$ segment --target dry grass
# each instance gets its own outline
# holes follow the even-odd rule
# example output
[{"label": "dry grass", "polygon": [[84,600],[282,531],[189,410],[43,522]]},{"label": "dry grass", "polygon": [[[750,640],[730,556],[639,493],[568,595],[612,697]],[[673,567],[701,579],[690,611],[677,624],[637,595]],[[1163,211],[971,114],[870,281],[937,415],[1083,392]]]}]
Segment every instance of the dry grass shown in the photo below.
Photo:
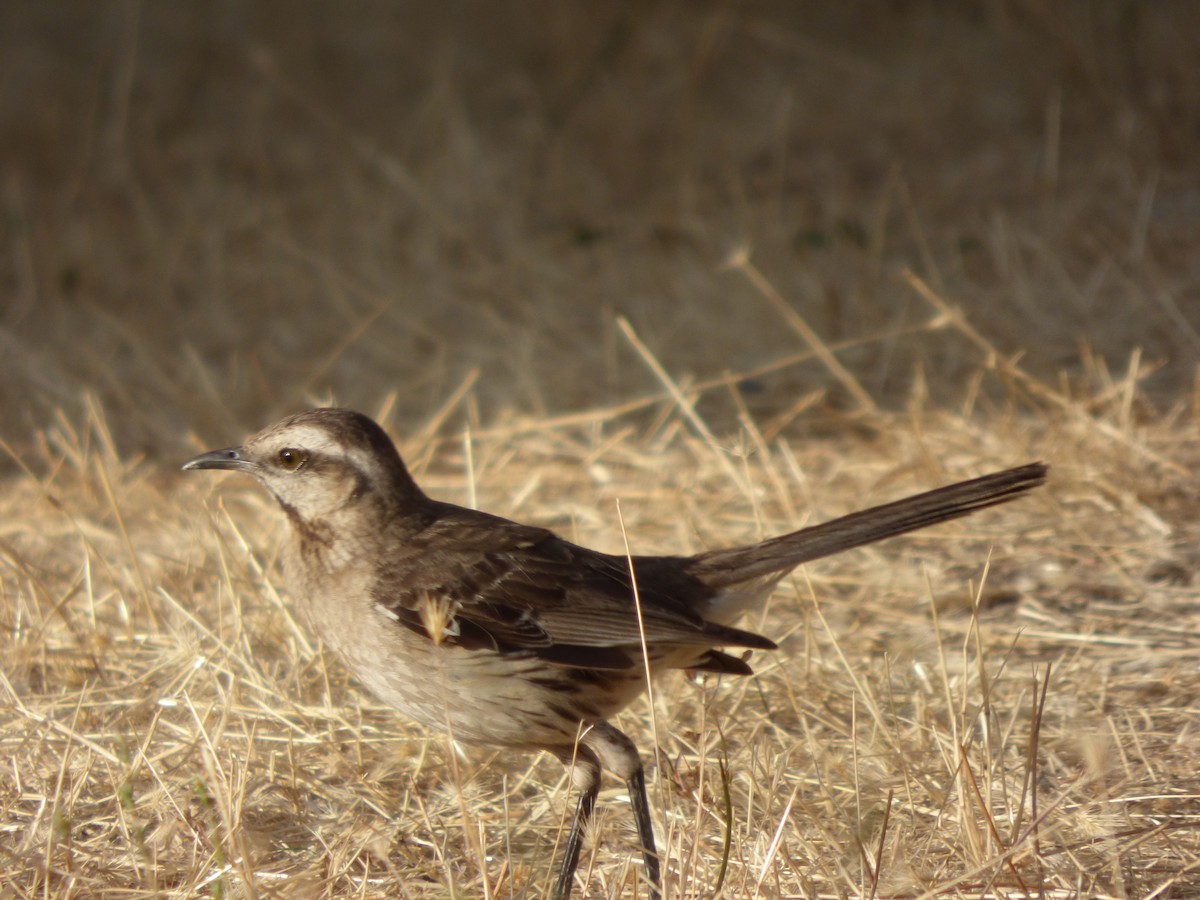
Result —
[{"label": "dry grass", "polygon": [[[275,586],[280,516],[250,484],[182,477],[177,462],[304,404],[332,397],[383,417],[431,494],[552,527],[587,545],[638,552],[679,552],[752,539],[996,467],[1041,457],[1053,465],[1051,486],[1017,505],[812,566],[787,582],[753,626],[781,642],[750,680],[667,680],[618,722],[646,752],[671,897],[1047,897],[1189,897],[1200,891],[1200,607],[1197,603],[1196,356],[1197,137],[1178,110],[1196,109],[1192,4],[1054,3],[1023,0],[969,14],[928,3],[793,12],[789,5],[463,6],[461,21],[427,6],[330,12],[324,6],[9,5],[1,12],[0,149],[5,257],[1,263],[0,738],[0,897],[537,897],[547,890],[570,796],[558,762],[453,748],[372,702],[296,621]],[[609,788],[581,868],[591,897],[634,896],[638,858],[623,790]]]}]

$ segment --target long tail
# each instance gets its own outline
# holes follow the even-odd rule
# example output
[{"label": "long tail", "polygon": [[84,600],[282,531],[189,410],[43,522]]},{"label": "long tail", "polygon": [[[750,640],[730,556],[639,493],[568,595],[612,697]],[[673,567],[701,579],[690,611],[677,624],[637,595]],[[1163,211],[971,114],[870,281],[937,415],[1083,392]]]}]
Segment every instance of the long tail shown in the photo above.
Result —
[{"label": "long tail", "polygon": [[1048,470],[1047,464],[1038,462],[964,481],[851,514],[756,544],[712,551],[697,555],[691,573],[715,588],[731,587],[785,572],[805,562],[959,517],[1015,499],[1044,483]]}]

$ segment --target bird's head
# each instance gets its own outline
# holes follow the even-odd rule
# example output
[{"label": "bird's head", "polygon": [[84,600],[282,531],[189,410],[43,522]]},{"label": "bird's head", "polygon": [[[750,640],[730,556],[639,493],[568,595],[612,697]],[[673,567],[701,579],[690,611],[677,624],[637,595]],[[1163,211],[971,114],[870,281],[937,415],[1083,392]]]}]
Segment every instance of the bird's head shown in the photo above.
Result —
[{"label": "bird's head", "polygon": [[287,417],[248,438],[242,445],[203,453],[184,464],[183,470],[208,469],[240,471],[254,476],[272,493],[290,517],[312,524],[364,500],[383,505],[420,503],[424,497],[406,469],[392,441],[377,423],[361,413],[339,408],[318,408]]}]

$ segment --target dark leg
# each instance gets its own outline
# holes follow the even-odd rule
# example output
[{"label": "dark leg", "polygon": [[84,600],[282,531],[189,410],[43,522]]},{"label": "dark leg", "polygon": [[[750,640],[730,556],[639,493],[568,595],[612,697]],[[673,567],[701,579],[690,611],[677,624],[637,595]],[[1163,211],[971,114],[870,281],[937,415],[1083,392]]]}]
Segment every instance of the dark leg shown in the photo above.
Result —
[{"label": "dark leg", "polygon": [[644,768],[636,747],[628,737],[608,723],[596,723],[584,735],[581,742],[592,750],[604,766],[626,781],[632,805],[645,868],[644,874],[649,886],[649,900],[661,900],[660,860],[656,849],[645,783]]},{"label": "dark leg", "polygon": [[600,784],[600,768],[599,761],[593,752],[586,747],[580,746],[575,750],[574,757],[568,756],[563,761],[573,765],[572,778],[580,792],[579,798],[572,826],[568,836],[557,880],[551,895],[552,900],[568,900],[572,890],[574,875],[578,865],[585,830],[594,810]]},{"label": "dark leg", "polygon": [[661,900],[661,881],[659,859],[656,849],[645,782],[643,767],[639,764],[638,768],[626,781],[633,809],[637,831],[641,845],[645,868],[645,875],[649,884],[649,900]]}]

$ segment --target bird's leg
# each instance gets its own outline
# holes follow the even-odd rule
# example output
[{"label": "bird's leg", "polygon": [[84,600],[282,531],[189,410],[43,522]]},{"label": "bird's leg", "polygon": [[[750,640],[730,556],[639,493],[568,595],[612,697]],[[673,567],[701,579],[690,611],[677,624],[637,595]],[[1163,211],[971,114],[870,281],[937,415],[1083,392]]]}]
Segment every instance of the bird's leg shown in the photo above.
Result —
[{"label": "bird's leg", "polygon": [[642,851],[645,868],[645,875],[650,886],[649,891],[650,900],[661,900],[661,883],[659,859],[656,849],[645,782],[643,766],[639,763],[638,767],[626,782],[633,809],[637,831]]},{"label": "bird's leg", "polygon": [[649,885],[649,900],[661,900],[660,862],[656,848],[646,788],[643,763],[636,747],[626,735],[608,723],[600,723],[592,726],[583,736],[582,743],[593,750],[603,765],[626,782],[632,805],[645,868],[644,875]]},{"label": "bird's leg", "polygon": [[551,894],[552,900],[568,900],[572,890],[574,875],[578,865],[585,830],[594,810],[600,784],[600,764],[595,752],[581,745],[574,748],[571,754],[563,756],[564,762],[572,766],[572,779],[579,791],[579,798],[571,829],[566,842],[564,854],[555,885]]}]

